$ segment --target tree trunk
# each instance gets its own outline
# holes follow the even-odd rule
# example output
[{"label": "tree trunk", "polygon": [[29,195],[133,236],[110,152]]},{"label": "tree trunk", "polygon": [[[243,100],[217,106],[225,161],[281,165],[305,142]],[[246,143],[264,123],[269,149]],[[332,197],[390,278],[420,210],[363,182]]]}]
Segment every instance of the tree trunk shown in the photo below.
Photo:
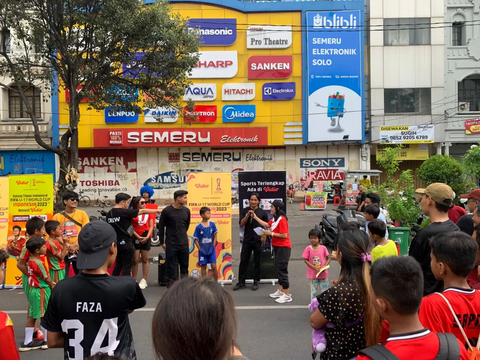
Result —
[{"label": "tree trunk", "polygon": [[68,139],[65,143],[65,141],[60,142],[59,147],[60,151],[59,158],[59,173],[57,181],[59,185],[59,189],[57,193],[57,196],[55,200],[54,209],[55,213],[60,212],[64,206],[62,198],[64,193],[67,191],[66,186],[66,179],[65,177],[68,172],[69,159],[68,148],[67,150],[68,143]]},{"label": "tree trunk", "polygon": [[69,111],[69,122],[71,131],[70,146],[70,152],[71,168],[78,169],[79,159],[78,133],[78,123],[80,118],[79,101],[80,99],[75,89],[75,96],[71,96],[71,99]]}]

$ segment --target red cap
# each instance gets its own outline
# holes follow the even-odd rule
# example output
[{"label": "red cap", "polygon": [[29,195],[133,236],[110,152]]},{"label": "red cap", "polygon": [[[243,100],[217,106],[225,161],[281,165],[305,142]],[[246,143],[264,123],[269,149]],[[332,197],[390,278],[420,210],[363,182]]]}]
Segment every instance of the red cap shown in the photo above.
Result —
[{"label": "red cap", "polygon": [[466,199],[473,198],[477,200],[480,200],[480,189],[475,189],[468,194],[464,194],[460,195],[460,197]]}]

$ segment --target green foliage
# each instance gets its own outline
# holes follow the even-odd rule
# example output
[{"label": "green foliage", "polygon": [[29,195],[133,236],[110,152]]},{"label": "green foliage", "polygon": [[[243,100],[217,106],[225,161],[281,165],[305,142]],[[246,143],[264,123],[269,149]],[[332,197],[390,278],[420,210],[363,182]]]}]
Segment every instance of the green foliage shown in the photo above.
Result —
[{"label": "green foliage", "polygon": [[476,181],[480,180],[480,146],[475,145],[470,148],[465,154],[462,159],[463,166],[467,175],[472,177]]},{"label": "green foliage", "polygon": [[385,170],[387,177],[387,183],[390,188],[393,184],[393,176],[399,169],[400,165],[400,161],[398,160],[400,152],[403,147],[401,144],[396,146],[389,146],[382,149],[377,156],[377,164]]},{"label": "green foliage", "polygon": [[416,222],[422,210],[416,204],[414,195],[415,191],[414,180],[413,175],[411,170],[406,170],[400,174],[399,178],[394,185],[395,190],[391,197],[388,198],[387,203],[389,214],[389,216],[399,222],[401,226],[406,226],[410,223]]}]

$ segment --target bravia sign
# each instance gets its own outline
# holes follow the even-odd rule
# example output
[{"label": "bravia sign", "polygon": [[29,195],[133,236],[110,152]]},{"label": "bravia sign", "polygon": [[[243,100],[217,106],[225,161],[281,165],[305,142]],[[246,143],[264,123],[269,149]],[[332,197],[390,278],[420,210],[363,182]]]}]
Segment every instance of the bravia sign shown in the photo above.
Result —
[{"label": "bravia sign", "polygon": [[191,71],[189,78],[232,78],[238,73],[238,60],[237,51],[201,51],[199,53],[200,57],[198,62]]},{"label": "bravia sign", "polygon": [[187,23],[188,25],[188,31],[197,33],[199,36],[199,40],[202,46],[229,46],[235,43],[237,36],[237,19],[227,19],[203,18],[201,19],[189,19]]},{"label": "bravia sign", "polygon": [[114,123],[136,123],[139,118],[139,114],[134,111],[123,109],[117,106],[111,106],[106,108],[105,109],[105,123],[109,124]]},{"label": "bravia sign", "polygon": [[256,115],[256,109],[255,105],[227,105],[223,107],[223,123],[235,123],[242,122],[240,123],[254,122]]},{"label": "bravia sign", "polygon": [[288,78],[292,75],[293,69],[293,59],[291,55],[279,55],[275,56],[251,56],[248,60],[248,79],[275,79]]},{"label": "bravia sign", "polygon": [[255,83],[227,83],[222,86],[222,101],[249,101],[255,99]]},{"label": "bravia sign", "polygon": [[144,119],[145,123],[175,123],[178,119],[179,115],[178,113],[178,109],[173,107],[170,108],[166,107],[158,107],[151,109],[145,109],[144,115]]},{"label": "bravia sign", "polygon": [[184,122],[189,123],[187,122],[210,123],[214,123],[217,118],[217,105],[195,105],[193,113],[189,111],[185,106],[184,111]]},{"label": "bravia sign", "polygon": [[192,100],[193,101],[214,101],[217,97],[217,85],[214,83],[204,83],[202,84],[198,83],[194,83],[188,87],[183,98],[184,101]]},{"label": "bravia sign", "polygon": [[284,83],[265,83],[262,88],[262,97],[263,101],[287,100],[290,100],[294,98],[296,94],[296,86],[295,82],[286,82]]},{"label": "bravia sign", "polygon": [[250,26],[247,30],[247,49],[284,49],[289,48],[292,44],[292,26],[266,26],[256,25],[254,26]]}]

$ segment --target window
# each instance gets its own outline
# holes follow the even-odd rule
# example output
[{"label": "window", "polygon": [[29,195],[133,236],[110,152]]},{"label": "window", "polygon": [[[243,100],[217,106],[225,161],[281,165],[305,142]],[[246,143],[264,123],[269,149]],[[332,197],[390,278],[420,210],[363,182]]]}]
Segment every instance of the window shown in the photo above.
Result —
[{"label": "window", "polygon": [[410,45],[430,45],[430,18],[402,18],[400,19],[384,19],[384,45],[387,46]]},{"label": "window", "polygon": [[2,52],[4,49],[6,53],[10,53],[11,51],[11,33],[9,29],[5,28],[4,27],[1,31],[1,44],[0,48]]},{"label": "window", "polygon": [[431,88],[410,88],[408,89],[384,89],[384,112],[388,114],[409,113],[423,115],[431,115]]},{"label": "window", "polygon": [[458,83],[458,103],[469,103],[469,111],[480,111],[480,75],[471,75]]},{"label": "window", "polygon": [[[30,117],[27,113],[25,104],[23,103],[19,93],[15,88],[15,85],[12,85],[13,89],[9,89],[8,97],[9,95],[9,116],[11,119],[20,118],[28,118]],[[28,102],[37,118],[41,118],[41,93],[39,89],[33,86],[24,86],[23,90]]]},{"label": "window", "polygon": [[464,35],[464,23],[462,22],[453,22],[452,27],[452,46],[463,46],[465,45],[464,40],[465,36]]}]

